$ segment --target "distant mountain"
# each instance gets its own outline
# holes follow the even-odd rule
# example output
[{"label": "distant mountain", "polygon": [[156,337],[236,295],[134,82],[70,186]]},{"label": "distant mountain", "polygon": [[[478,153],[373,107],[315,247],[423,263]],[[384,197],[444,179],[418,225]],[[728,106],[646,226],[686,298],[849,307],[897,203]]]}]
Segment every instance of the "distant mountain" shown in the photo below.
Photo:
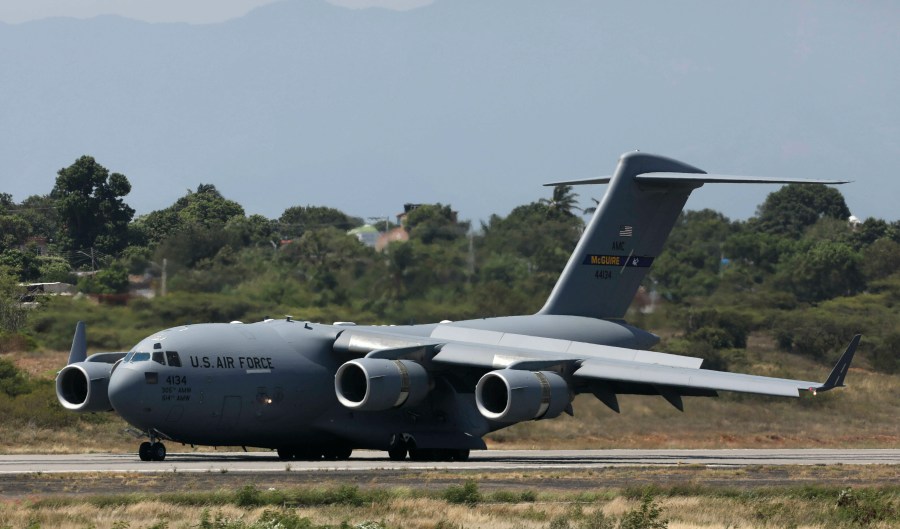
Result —
[{"label": "distant mountain", "polygon": [[[275,217],[291,205],[323,204],[361,216],[395,214],[405,202],[449,202],[466,218],[483,218],[550,194],[539,184],[558,178],[584,178],[613,171],[617,155],[636,148],[672,156],[713,172],[854,179],[859,183],[842,188],[855,215],[896,219],[900,185],[892,174],[900,164],[900,69],[898,65],[900,14],[893,4],[777,2],[751,4],[505,0],[443,0],[412,11],[349,10],[318,0],[293,0],[268,5],[235,20],[212,25],[150,24],[114,17],[44,20],[0,27],[0,191],[12,192],[16,200],[51,189],[56,170],[89,153],[111,170],[125,173],[134,185],[128,202],[142,214],[166,206],[200,182],[211,183],[252,212]],[[714,189],[699,192],[687,207],[712,207],[735,217],[748,217],[771,188]],[[578,190],[586,206],[603,188]]]}]

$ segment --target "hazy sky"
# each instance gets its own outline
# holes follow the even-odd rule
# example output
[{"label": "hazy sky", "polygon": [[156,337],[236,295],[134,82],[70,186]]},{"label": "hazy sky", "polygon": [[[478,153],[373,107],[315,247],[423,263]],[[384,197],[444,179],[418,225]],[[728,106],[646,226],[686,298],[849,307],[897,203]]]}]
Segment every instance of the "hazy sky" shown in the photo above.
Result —
[{"label": "hazy sky", "polygon": [[[148,22],[180,22],[196,24],[216,23],[242,16],[254,8],[271,3],[277,0],[1,0],[0,5],[0,21],[10,23],[18,23],[52,17],[88,18],[100,15],[116,15]],[[434,0],[327,0],[333,4],[351,8],[381,7],[390,9],[405,10],[429,4]]]},{"label": "hazy sky", "polygon": [[[286,207],[309,204],[333,206],[362,217],[397,213],[405,202],[443,202],[475,221],[549,194],[542,182],[610,174],[619,155],[634,149],[663,154],[716,173],[856,180],[840,188],[855,216],[899,219],[900,187],[900,2],[874,0],[866,2],[783,0],[735,3],[700,0],[628,2],[513,0],[317,0],[0,0],[0,189],[18,200],[51,190],[56,171],[88,153],[111,170],[126,174],[134,186],[127,200],[140,214],[167,207],[199,183],[211,183],[251,212],[276,218]],[[709,186],[695,192],[686,207],[716,209],[733,218],[747,218],[776,186]],[[602,195],[603,187],[578,189],[583,207]],[[96,15],[117,14],[130,20]]]}]

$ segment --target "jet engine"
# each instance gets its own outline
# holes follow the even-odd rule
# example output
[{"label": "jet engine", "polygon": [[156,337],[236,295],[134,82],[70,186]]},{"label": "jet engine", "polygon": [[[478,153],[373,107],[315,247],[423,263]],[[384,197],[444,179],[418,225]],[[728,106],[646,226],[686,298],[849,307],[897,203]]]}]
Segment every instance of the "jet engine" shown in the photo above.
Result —
[{"label": "jet engine", "polygon": [[60,371],[56,378],[56,391],[59,402],[66,409],[79,412],[92,412],[109,411],[113,409],[108,398],[108,389],[109,379],[115,364],[100,362],[86,361],[69,364]]},{"label": "jet engine", "polygon": [[481,377],[476,386],[475,395],[477,406],[481,414],[488,419],[501,422],[514,422],[553,418],[558,416],[567,408],[571,401],[568,385],[564,379],[556,373],[547,371],[529,371],[509,369],[503,369],[490,372]]},{"label": "jet engine", "polygon": [[379,411],[416,404],[426,396],[430,388],[430,380],[427,372],[423,366],[415,362],[407,360],[395,360],[368,358],[362,358],[346,362],[337,371],[335,377],[335,390],[339,401],[347,408],[363,411]]}]

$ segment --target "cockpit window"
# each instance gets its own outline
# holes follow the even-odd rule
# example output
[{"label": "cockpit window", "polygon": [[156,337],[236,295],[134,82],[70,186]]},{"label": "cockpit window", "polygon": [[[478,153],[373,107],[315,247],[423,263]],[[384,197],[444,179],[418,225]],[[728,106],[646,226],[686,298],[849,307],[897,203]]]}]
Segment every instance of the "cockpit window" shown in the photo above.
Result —
[{"label": "cockpit window", "polygon": [[146,361],[150,360],[150,353],[146,352],[135,352],[131,358],[131,362],[139,362]]},{"label": "cockpit window", "polygon": [[181,363],[180,358],[178,352],[172,351],[166,351],[165,356],[166,354],[166,359],[169,366],[177,367],[181,367]]},{"label": "cockpit window", "polygon": [[152,354],[152,360],[160,364],[165,365],[164,355],[162,351],[154,351]]},{"label": "cockpit window", "polygon": [[130,362],[132,358],[135,353],[134,352],[130,352],[126,354],[126,355],[121,362],[126,363]]}]

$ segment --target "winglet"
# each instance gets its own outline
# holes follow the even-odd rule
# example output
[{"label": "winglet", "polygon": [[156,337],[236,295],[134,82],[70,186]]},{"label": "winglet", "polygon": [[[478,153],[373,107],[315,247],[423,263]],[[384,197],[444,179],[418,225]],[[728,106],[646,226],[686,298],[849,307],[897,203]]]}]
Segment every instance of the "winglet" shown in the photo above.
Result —
[{"label": "winglet", "polygon": [[85,325],[83,321],[78,321],[73,339],[68,360],[68,364],[71,364],[85,361],[87,356]]},{"label": "winglet", "polygon": [[854,336],[847,348],[838,361],[831,372],[825,383],[821,386],[809,389],[814,393],[821,391],[827,391],[837,387],[843,387],[845,378],[857,348],[860,341],[861,335]]}]

